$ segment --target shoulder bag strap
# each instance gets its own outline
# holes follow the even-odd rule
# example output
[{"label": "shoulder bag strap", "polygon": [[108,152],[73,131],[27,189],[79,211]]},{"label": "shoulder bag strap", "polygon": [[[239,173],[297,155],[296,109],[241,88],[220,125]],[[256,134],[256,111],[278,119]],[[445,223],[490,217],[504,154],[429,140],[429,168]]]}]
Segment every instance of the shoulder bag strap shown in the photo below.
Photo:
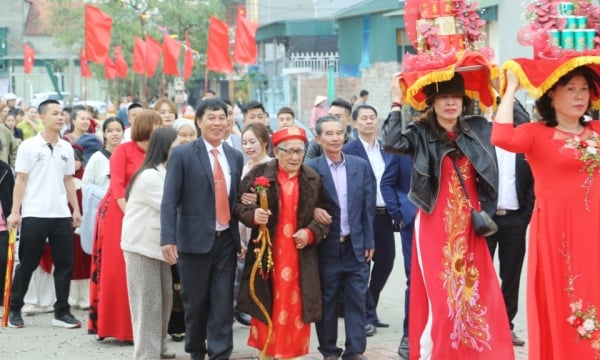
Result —
[{"label": "shoulder bag strap", "polygon": [[461,185],[466,198],[467,199],[469,203],[469,206],[472,210],[473,207],[470,201],[469,195],[468,195],[464,181],[462,175],[458,166],[455,159],[451,157],[450,157],[456,172]]}]

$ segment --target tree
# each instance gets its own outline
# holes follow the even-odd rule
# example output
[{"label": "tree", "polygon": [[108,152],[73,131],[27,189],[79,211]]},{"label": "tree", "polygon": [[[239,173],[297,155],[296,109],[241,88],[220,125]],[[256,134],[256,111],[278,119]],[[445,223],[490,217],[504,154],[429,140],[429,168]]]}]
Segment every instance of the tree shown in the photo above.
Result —
[{"label": "tree", "polygon": [[[208,24],[210,16],[222,17],[224,10],[222,1],[218,0],[106,0],[94,4],[113,19],[111,48],[121,45],[123,54],[130,67],[132,63],[134,36],[145,38],[146,34],[162,42],[163,33],[175,35],[182,43],[187,30],[189,34],[192,48],[196,51],[194,72],[191,78],[203,76],[207,39]],[[70,0],[51,0],[53,34],[56,45],[72,49],[72,54],[77,54],[80,48],[84,46],[84,3]],[[159,66],[154,77],[147,80],[148,95],[152,97],[161,93],[164,78],[171,78],[162,74],[162,66]],[[120,81],[119,93],[134,93],[133,89],[138,89],[143,80],[141,76],[133,74],[130,68],[127,81]],[[103,78],[103,66],[96,64],[91,64],[92,70],[99,78]],[[111,49],[111,58],[115,52]]]}]

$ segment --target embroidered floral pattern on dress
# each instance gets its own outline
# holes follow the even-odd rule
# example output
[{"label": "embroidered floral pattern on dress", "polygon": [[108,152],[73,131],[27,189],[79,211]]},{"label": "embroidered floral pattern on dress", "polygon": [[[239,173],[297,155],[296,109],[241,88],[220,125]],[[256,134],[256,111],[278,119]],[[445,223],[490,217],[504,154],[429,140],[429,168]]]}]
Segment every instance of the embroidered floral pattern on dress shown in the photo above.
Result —
[{"label": "embroidered floral pattern on dress", "polygon": [[[448,239],[443,249],[444,269],[441,275],[448,296],[447,301],[449,309],[449,317],[454,320],[453,331],[450,335],[452,346],[456,349],[461,345],[480,351],[491,348],[489,343],[491,336],[488,323],[486,319],[487,307],[480,304],[479,283],[479,271],[473,261],[473,254],[469,251],[466,238],[469,228],[470,207],[464,193],[455,171],[450,181],[450,197],[444,215],[444,220]],[[463,177],[467,179],[470,175],[467,171],[467,164],[459,167]]]},{"label": "embroidered floral pattern on dress", "polygon": [[564,241],[560,250],[566,264],[567,272],[567,285],[566,290],[569,300],[570,307],[569,311],[569,315],[566,320],[575,330],[577,335],[580,340],[589,342],[591,347],[595,350],[595,358],[600,360],[600,324],[597,313],[597,306],[587,303],[584,308],[584,301],[577,293],[575,287],[575,282],[580,276],[573,273],[571,257],[567,243]]},{"label": "embroidered floral pattern on dress", "polygon": [[600,152],[599,148],[600,144],[600,138],[596,132],[592,131],[590,136],[581,136],[576,135],[568,139],[567,139],[562,149],[564,150],[569,149],[574,151],[574,155],[582,164],[582,171],[586,172],[587,176],[582,186],[585,190],[584,202],[586,211],[590,211],[590,194],[594,177],[594,176],[600,167]]}]

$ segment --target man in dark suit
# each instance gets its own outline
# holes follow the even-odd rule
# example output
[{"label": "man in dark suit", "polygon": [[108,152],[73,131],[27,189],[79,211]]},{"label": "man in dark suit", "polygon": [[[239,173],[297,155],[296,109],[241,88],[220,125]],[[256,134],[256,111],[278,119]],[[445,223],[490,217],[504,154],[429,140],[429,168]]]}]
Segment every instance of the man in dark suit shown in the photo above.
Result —
[{"label": "man in dark suit", "polygon": [[161,211],[161,243],[163,254],[170,264],[178,263],[181,281],[186,328],[185,351],[191,353],[191,360],[204,359],[207,352],[210,359],[228,359],[233,349],[232,327],[233,323],[233,288],[236,265],[236,254],[240,249],[238,220],[232,215],[243,165],[242,154],[222,141],[227,125],[227,111],[224,103],[217,99],[208,99],[201,102],[196,112],[196,123],[202,134],[196,141],[173,148],[168,161]]},{"label": "man in dark suit", "polygon": [[377,327],[390,327],[387,323],[381,322],[376,311],[380,295],[392,271],[395,257],[395,243],[393,229],[393,220],[387,210],[380,188],[381,179],[385,169],[386,159],[392,155],[384,153],[377,138],[377,114],[376,109],[369,105],[358,105],[352,113],[353,125],[357,132],[358,138],[346,144],[342,149],[345,154],[357,156],[367,161],[376,180],[376,206],[374,218],[374,240],[376,252],[373,258],[373,263],[367,296],[366,311],[366,321],[365,332],[367,336],[374,336]]},{"label": "man in dark suit", "polygon": [[[321,177],[331,209],[331,219],[327,213],[322,220],[319,214],[315,214],[316,220],[325,223],[331,221],[329,234],[320,244],[318,248],[320,276],[322,290],[323,314],[322,320],[316,324],[317,334],[319,342],[319,350],[326,360],[338,359],[341,355],[344,360],[364,359],[363,354],[366,348],[365,323],[365,308],[369,274],[369,264],[374,254],[373,218],[375,211],[375,180],[366,161],[355,156],[342,154],[342,149],[345,130],[341,122],[332,116],[323,116],[316,123],[317,140],[323,148],[323,155],[307,162]],[[344,292],[345,349],[337,348],[337,306],[342,287]]]},{"label": "man in dark suit", "polygon": [[410,180],[412,169],[412,158],[407,155],[390,155],[387,159],[384,173],[383,173],[380,185],[381,192],[386,205],[387,211],[394,221],[394,228],[400,232],[405,275],[407,280],[406,285],[404,303],[405,314],[403,324],[403,335],[398,350],[398,354],[405,359],[409,359],[408,338],[409,305],[410,291],[410,277],[412,246],[412,242],[414,227],[414,220],[417,208],[408,198],[408,194],[410,187]]},{"label": "man in dark suit", "polygon": [[[513,345],[522,346],[526,343],[513,332],[514,326],[513,321],[518,309],[518,299],[521,273],[526,250],[526,232],[532,214],[534,202],[533,177],[529,166],[525,159],[523,154],[515,154],[496,147],[499,175],[499,189],[497,209],[493,218],[499,228],[498,232],[486,238],[493,259],[497,247],[500,267],[499,272],[501,280],[501,287],[512,333]],[[513,114],[515,126],[529,122],[529,115],[520,102],[516,100]]]}]

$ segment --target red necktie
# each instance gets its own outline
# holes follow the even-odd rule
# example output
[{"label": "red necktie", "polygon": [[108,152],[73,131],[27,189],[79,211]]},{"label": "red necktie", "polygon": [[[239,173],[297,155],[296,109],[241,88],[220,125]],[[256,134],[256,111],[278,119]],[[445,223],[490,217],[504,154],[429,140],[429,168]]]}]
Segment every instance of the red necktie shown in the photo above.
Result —
[{"label": "red necktie", "polygon": [[215,188],[215,198],[216,214],[217,222],[222,225],[228,225],[230,220],[230,216],[229,201],[227,193],[226,183],[223,171],[218,158],[219,152],[217,149],[212,149],[210,151],[214,157],[214,165],[213,172]]}]

